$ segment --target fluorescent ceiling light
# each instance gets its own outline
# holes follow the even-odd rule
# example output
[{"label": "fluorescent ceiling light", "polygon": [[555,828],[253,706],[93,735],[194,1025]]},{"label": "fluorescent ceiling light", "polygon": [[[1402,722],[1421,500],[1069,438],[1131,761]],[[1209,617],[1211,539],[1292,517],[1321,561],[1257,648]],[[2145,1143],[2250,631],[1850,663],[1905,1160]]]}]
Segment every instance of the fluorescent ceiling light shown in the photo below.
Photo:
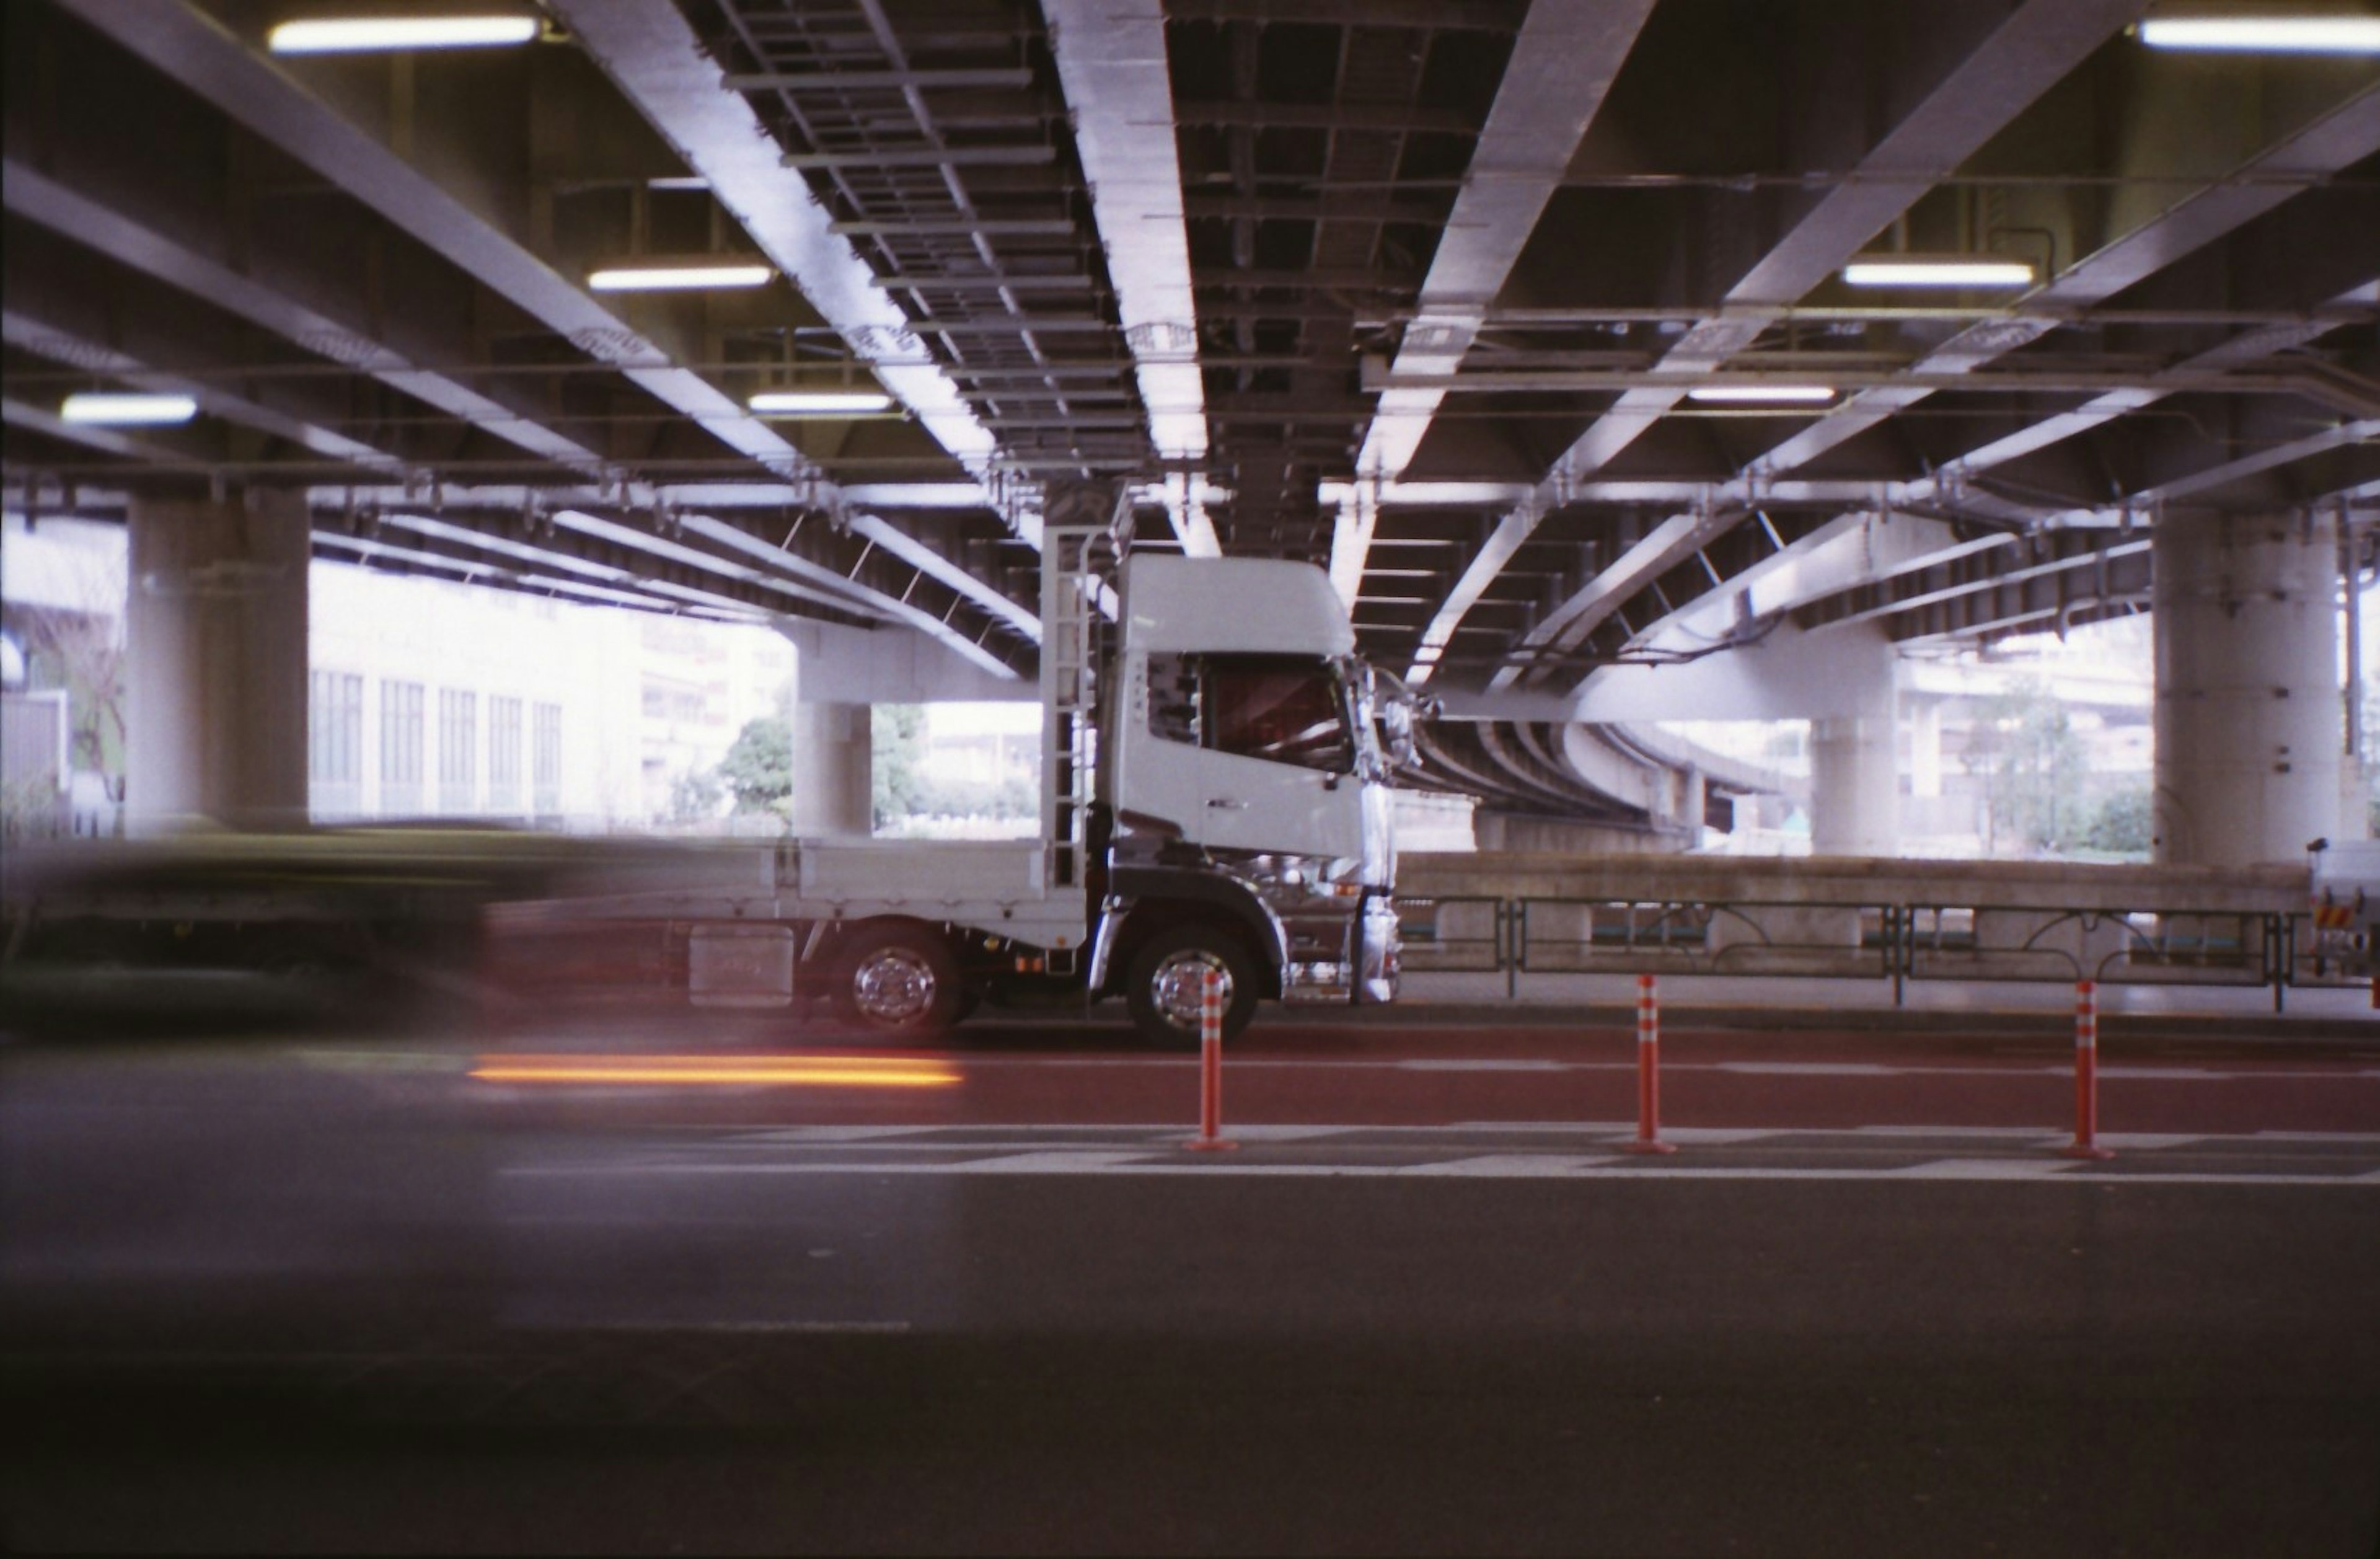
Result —
[{"label": "fluorescent ceiling light", "polygon": [[721,262],[706,263],[654,263],[605,268],[589,274],[589,285],[595,291],[638,291],[750,287],[766,285],[777,273],[766,263]]},{"label": "fluorescent ceiling light", "polygon": [[2339,16],[2202,16],[2146,18],[2137,24],[2139,41],[2149,47],[2179,50],[2347,54],[2380,54],[2380,18]]},{"label": "fluorescent ceiling light", "polygon": [[889,410],[892,403],[889,396],[880,392],[852,390],[841,391],[779,390],[756,393],[747,399],[748,408],[757,414],[796,417],[859,414]]},{"label": "fluorescent ceiling light", "polygon": [[267,40],[269,52],[279,55],[499,46],[528,43],[539,35],[540,22],[533,15],[353,18],[285,22],[271,29]]},{"label": "fluorescent ceiling light", "polygon": [[2034,268],[2028,262],[1961,256],[1888,255],[1862,258],[1843,266],[1842,280],[1853,286],[1957,287],[2012,286],[2029,285],[2035,279]]},{"label": "fluorescent ceiling light", "polygon": [[1766,404],[1799,404],[1828,402],[1835,398],[1836,392],[1830,385],[1780,384],[1743,384],[1703,386],[1687,391],[1689,400],[1706,403]]},{"label": "fluorescent ceiling light", "polygon": [[188,396],[123,393],[79,393],[67,396],[59,412],[63,420],[72,423],[127,425],[165,425],[189,421],[197,413],[197,402]]}]

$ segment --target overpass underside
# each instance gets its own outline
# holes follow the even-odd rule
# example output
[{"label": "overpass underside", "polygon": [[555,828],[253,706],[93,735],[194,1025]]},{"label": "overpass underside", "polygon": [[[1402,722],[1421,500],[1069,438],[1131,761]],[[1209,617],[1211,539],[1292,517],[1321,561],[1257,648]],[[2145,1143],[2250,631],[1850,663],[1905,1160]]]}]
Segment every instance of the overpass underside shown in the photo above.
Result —
[{"label": "overpass underside", "polygon": [[[2145,0],[550,0],[503,46],[290,53],[262,0],[33,0],[7,7],[0,478],[11,514],[125,519],[149,567],[135,611],[138,808],[283,819],[305,741],[287,572],[300,555],[613,609],[783,627],[824,667],[806,699],[1030,696],[1038,669],[1038,528],[1053,492],[1122,489],[1136,547],[1307,558],[1330,567],[1369,658],[1444,699],[1425,783],[1480,798],[1500,838],[1671,850],[1780,782],[1658,732],[1676,718],[1810,718],[1818,846],[1873,850],[1890,759],[1892,658],[2154,610],[2158,643],[2158,850],[2173,860],[2286,859],[2311,836],[2359,834],[2357,694],[2335,675],[2341,613],[2374,569],[2380,444],[2380,55],[2168,52],[2140,30]],[[178,421],[94,420],[68,402],[94,391],[183,401]],[[621,291],[618,273],[741,265],[754,285]],[[1863,263],[1998,265],[1958,285],[1864,284]]]}]

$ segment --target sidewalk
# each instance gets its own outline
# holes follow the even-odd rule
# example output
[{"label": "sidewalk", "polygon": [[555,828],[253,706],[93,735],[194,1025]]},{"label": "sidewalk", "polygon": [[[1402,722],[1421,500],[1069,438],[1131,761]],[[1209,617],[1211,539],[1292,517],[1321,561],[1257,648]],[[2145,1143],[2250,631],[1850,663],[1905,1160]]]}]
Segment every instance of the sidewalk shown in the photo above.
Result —
[{"label": "sidewalk", "polygon": [[[1876,980],[1663,976],[1658,987],[1663,1017],[1670,1026],[1755,1029],[1896,1029],[1927,1033],[2070,1034],[2075,992],[2070,984],[1912,980],[1905,986],[1905,1006],[1895,1007],[1890,980]],[[2277,1016],[2269,988],[2102,985],[2097,989],[2102,1035],[2210,1039],[2266,1038],[2363,1041],[2380,1054],[2380,1019],[2368,987],[2291,988]],[[1275,1020],[1406,1024],[1480,1023],[1533,1025],[1569,1022],[1633,1026],[1637,991],[1632,976],[1521,973],[1509,997],[1505,974],[1407,973],[1397,1003],[1381,1008],[1303,1007],[1273,1009]]]}]

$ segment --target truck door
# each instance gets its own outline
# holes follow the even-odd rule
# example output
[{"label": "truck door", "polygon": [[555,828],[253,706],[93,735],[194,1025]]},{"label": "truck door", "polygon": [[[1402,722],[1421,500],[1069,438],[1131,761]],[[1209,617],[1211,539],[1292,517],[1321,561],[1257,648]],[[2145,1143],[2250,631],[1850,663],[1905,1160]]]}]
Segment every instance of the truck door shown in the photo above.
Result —
[{"label": "truck door", "polygon": [[1355,857],[1364,853],[1364,787],[1357,782],[1346,688],[1332,662],[1309,656],[1211,653],[1202,657],[1195,815],[1188,825],[1198,841],[1212,846],[1324,857]]}]

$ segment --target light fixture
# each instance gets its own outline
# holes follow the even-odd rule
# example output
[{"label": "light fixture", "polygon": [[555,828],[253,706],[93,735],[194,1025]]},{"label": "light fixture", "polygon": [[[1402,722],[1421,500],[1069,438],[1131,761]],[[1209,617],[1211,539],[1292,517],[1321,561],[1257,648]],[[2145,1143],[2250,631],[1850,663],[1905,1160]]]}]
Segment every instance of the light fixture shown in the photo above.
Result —
[{"label": "light fixture", "polygon": [[774,278],[776,271],[766,263],[722,259],[685,261],[638,261],[596,270],[589,275],[589,287],[599,292],[742,288],[763,286]]},{"label": "light fixture", "polygon": [[2380,54],[2380,18],[2336,15],[2260,16],[2203,16],[2143,18],[2136,27],[2140,43],[2153,48],[2194,51],[2305,53],[2359,55]]},{"label": "light fixture", "polygon": [[1788,384],[1745,384],[1701,386],[1688,391],[1687,397],[1695,402],[1720,404],[1806,404],[1830,402],[1838,394],[1831,386]]},{"label": "light fixture", "polygon": [[1882,254],[1860,257],[1842,267],[1841,278],[1851,286],[1923,287],[1998,287],[2028,286],[2036,279],[2031,262],[1993,257],[1959,255]]},{"label": "light fixture", "polygon": [[197,414],[197,402],[191,397],[184,395],[95,392],[69,394],[61,405],[60,417],[68,423],[115,425],[172,425],[188,421]]},{"label": "light fixture", "polygon": [[468,16],[400,16],[288,21],[273,27],[267,36],[268,52],[278,55],[314,54],[503,46],[528,43],[540,33],[540,19],[533,15],[502,14]]},{"label": "light fixture", "polygon": [[775,390],[756,393],[748,398],[747,408],[758,415],[794,417],[851,415],[888,411],[892,404],[891,396],[880,392],[858,390]]}]

